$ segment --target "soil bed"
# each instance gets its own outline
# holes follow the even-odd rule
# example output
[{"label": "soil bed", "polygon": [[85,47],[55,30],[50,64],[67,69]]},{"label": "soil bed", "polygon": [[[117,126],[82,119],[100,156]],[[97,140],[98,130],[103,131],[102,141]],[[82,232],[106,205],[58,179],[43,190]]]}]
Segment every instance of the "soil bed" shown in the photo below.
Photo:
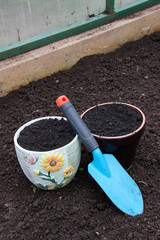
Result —
[{"label": "soil bed", "polygon": [[22,147],[28,150],[35,151],[40,151],[40,152],[53,150],[64,146],[70,142],[72,141],[75,136],[75,132],[74,131],[68,122],[63,119],[60,120],[56,119],[45,119],[36,122],[26,127],[22,130],[18,139],[17,140],[18,144]]},{"label": "soil bed", "polygon": [[107,105],[97,106],[85,114],[83,118],[84,121],[87,125],[92,133],[101,136],[107,136],[111,137],[116,136],[120,136],[131,133],[132,132],[139,128],[142,122],[142,116],[126,105],[120,104],[109,104]]},{"label": "soil bed", "polygon": [[[110,54],[89,56],[82,59],[74,66],[68,70],[62,71],[40,80],[32,83],[17,90],[0,99],[0,142],[1,146],[0,169],[0,174],[1,178],[0,187],[1,200],[0,207],[0,240],[38,240],[42,239],[49,240],[63,240],[67,239],[74,240],[94,240],[98,239],[103,240],[156,240],[160,239],[160,220],[159,218],[160,206],[159,196],[160,192],[159,188],[160,176],[159,172],[160,142],[159,116],[160,108],[159,96],[160,90],[160,32],[147,36],[139,41],[128,43]],[[23,173],[19,165],[14,149],[13,138],[16,131],[23,124],[35,118],[47,116],[62,116],[62,114],[56,105],[56,99],[64,93],[71,101],[80,114],[90,107],[100,103],[113,101],[130,103],[140,108],[144,113],[146,117],[146,129],[139,146],[134,163],[129,173],[136,182],[140,188],[144,199],[144,213],[139,216],[133,217],[126,215],[116,208],[88,173],[87,167],[92,157],[83,146],[80,168],[72,182],[65,187],[61,189],[53,191],[46,191],[35,188],[28,180]]]}]

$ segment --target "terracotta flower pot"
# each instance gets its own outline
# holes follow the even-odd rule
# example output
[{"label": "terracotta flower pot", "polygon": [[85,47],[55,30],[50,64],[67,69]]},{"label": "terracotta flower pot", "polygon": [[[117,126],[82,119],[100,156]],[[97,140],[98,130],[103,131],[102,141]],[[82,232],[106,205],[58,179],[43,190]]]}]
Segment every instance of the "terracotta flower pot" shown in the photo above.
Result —
[{"label": "terracotta flower pot", "polygon": [[[133,110],[135,111],[135,113],[140,115],[141,117],[141,121],[140,126],[136,129],[135,130],[123,135],[113,136],[103,136],[92,132],[92,129],[90,129],[93,135],[96,139],[102,152],[105,153],[109,153],[114,155],[115,157],[125,169],[129,169],[132,165],[136,152],[140,139],[144,132],[145,128],[145,116],[143,112],[137,107],[130,104],[118,102],[109,102],[107,103],[99,104],[88,109],[84,112],[81,116],[85,123],[88,125],[88,122],[85,120],[87,116],[91,111],[95,110],[95,108],[107,105],[117,104],[121,104],[127,106]],[[102,115],[101,118],[103,119],[106,117]],[[95,121],[94,116],[92,120],[93,121]],[[100,123],[96,122],[97,126]]]},{"label": "terracotta flower pot", "polygon": [[42,189],[47,190],[54,190],[62,187],[67,185],[71,181],[75,175],[78,169],[80,161],[81,155],[81,143],[77,134],[73,140],[64,146],[54,150],[41,152],[35,151],[31,151],[20,146],[17,140],[20,135],[22,130],[26,127],[38,121],[46,119],[57,119],[61,121],[62,117],[45,117],[43,118],[38,118],[27,123],[20,127],[15,134],[14,139],[14,143],[17,156],[20,165],[23,171],[26,176],[33,184]]}]

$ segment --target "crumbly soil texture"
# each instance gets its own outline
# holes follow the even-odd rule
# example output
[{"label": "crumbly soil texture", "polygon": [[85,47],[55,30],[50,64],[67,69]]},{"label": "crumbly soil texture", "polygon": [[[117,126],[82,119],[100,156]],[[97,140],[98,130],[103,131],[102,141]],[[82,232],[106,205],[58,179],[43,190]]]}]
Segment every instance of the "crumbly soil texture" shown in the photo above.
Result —
[{"label": "crumbly soil texture", "polygon": [[118,103],[114,103],[110,104],[106,104],[94,107],[86,112],[83,117],[83,119],[86,124],[92,133],[101,136],[112,137],[125,135],[133,132],[139,128],[142,123],[142,115],[137,111],[127,105]]},{"label": "crumbly soil texture", "polygon": [[[160,190],[159,186],[160,180],[159,168],[160,146],[160,115],[160,31],[149,36],[144,37],[138,41],[127,43],[112,53],[89,56],[85,57],[79,61],[71,69],[59,72],[43,79],[38,80],[11,92],[6,96],[0,99],[0,142],[1,146],[0,165],[0,194],[1,198],[0,205],[0,240],[38,240],[42,239],[49,240],[94,240],[156,240],[160,239],[160,220],[159,216],[160,208],[160,200],[159,202]],[[87,168],[88,164],[92,161],[92,156],[82,145],[82,152],[80,165],[77,173],[72,182],[63,188],[57,190],[47,191],[36,188],[26,177],[22,171],[17,159],[14,147],[13,138],[16,131],[23,124],[35,118],[47,116],[63,116],[56,104],[57,97],[66,94],[80,114],[90,107],[101,103],[114,101],[130,103],[140,108],[144,113],[146,117],[146,129],[138,148],[132,168],[128,172],[138,185],[142,193],[144,202],[144,210],[143,214],[133,217],[121,212],[111,201],[90,175]]]},{"label": "crumbly soil texture", "polygon": [[21,131],[19,136],[17,140],[18,144],[25,149],[32,151],[37,151],[41,152],[54,150],[58,148],[62,147],[66,145],[72,141],[76,134],[69,123],[69,122],[63,119],[59,120],[56,118],[57,119],[53,119],[49,118],[51,119],[44,119],[34,122],[34,123],[27,126]]}]

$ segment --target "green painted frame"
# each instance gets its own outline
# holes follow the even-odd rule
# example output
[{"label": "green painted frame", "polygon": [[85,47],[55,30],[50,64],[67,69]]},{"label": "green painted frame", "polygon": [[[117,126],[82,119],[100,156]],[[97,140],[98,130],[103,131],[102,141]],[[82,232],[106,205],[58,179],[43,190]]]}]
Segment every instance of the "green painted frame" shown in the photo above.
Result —
[{"label": "green painted frame", "polygon": [[115,0],[107,0],[106,3],[106,12],[109,13],[113,13],[114,11],[114,6]]},{"label": "green painted frame", "polygon": [[70,26],[65,27],[46,33],[33,37],[24,41],[17,42],[10,45],[6,47],[1,47],[0,50],[0,60],[1,60],[15,56],[29,51],[40,47],[57,41],[66,38],[80,33],[102,25],[107,23],[121,18],[154,5],[160,3],[160,0],[138,0],[134,3],[125,6],[117,9],[114,9],[114,0],[106,0],[106,13],[101,14],[97,16],[90,18],[89,20],[78,23],[76,23]]}]

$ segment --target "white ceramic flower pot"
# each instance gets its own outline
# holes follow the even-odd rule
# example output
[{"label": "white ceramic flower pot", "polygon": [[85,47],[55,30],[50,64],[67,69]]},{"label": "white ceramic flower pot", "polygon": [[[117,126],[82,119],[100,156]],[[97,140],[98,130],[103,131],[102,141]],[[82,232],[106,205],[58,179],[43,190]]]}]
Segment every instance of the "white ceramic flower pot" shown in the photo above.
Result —
[{"label": "white ceramic flower pot", "polygon": [[60,148],[51,151],[41,152],[27,150],[23,148],[18,144],[17,140],[21,132],[25,127],[34,123],[37,121],[50,118],[55,119],[55,118],[61,121],[62,117],[52,116],[54,117],[48,117],[38,118],[34,120],[28,122],[19,128],[15,134],[14,139],[14,143],[17,156],[18,160],[23,171],[26,176],[33,184],[42,189],[47,190],[54,190],[62,187],[67,185],[71,181],[75,175],[78,169],[80,161],[81,155],[81,142],[77,134],[72,141],[68,144]]}]

